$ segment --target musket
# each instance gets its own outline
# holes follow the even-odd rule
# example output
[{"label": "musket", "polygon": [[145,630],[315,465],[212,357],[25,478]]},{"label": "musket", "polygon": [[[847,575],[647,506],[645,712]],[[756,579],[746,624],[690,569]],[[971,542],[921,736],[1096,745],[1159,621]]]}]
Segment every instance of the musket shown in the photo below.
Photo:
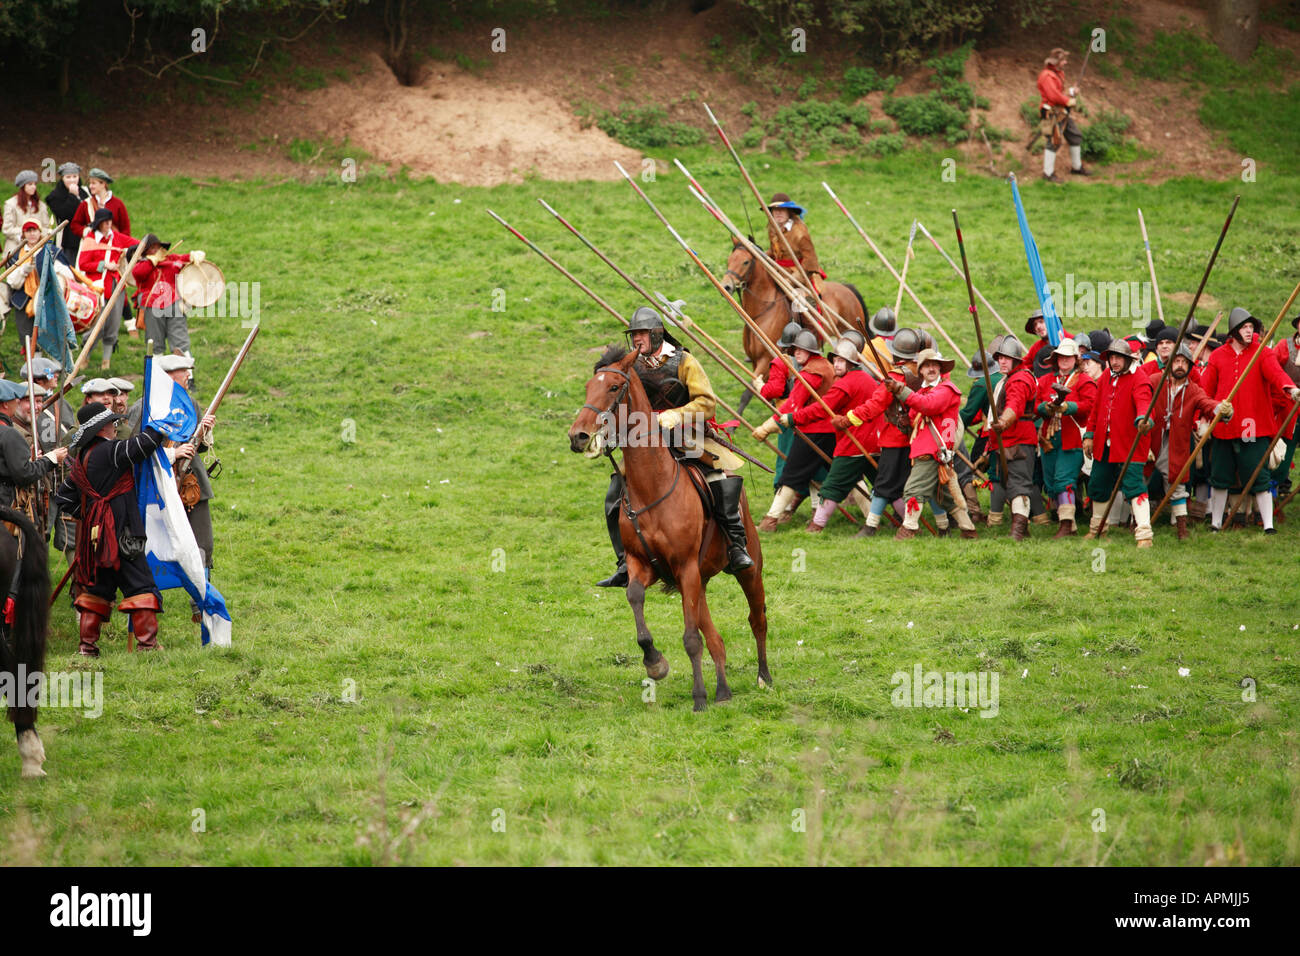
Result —
[{"label": "musket", "polygon": [[[1153,389],[1151,402],[1138,420],[1134,438],[1110,495],[1098,526],[1098,534],[1104,527],[1127,470],[1133,464],[1133,457],[1140,441],[1146,433],[1142,429],[1142,424],[1150,421],[1152,408],[1163,389],[1172,369],[1172,358],[1177,352],[1194,320],[1196,307],[1207,282],[1234,216],[1240,197],[1236,195],[1209,259],[1195,295],[1189,307],[1187,317],[1180,326],[1170,360],[1165,366],[1158,382]],[[1165,497],[1166,502],[1173,489],[1174,481]],[[1199,445],[1189,460],[1189,463],[1200,449]],[[1159,508],[1150,516],[1153,523]],[[1216,425],[1219,418],[1216,414]]]},{"label": "musket", "polygon": [[65,220],[51,232],[43,233],[41,238],[35,246],[21,255],[13,264],[0,273],[0,281],[6,279],[8,275],[29,261],[49,242],[58,236],[58,235],[69,222]]}]

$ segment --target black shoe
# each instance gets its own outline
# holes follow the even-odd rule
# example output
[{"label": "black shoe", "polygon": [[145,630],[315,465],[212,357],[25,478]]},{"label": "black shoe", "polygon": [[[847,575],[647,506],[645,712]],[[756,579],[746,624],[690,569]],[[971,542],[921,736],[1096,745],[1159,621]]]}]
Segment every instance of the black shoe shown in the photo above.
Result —
[{"label": "black shoe", "polygon": [[1071,175],[1091,176],[1092,174],[1090,171],[1082,167],[1075,169],[1071,168]]},{"label": "black shoe", "polygon": [[1273,527],[1269,527],[1264,529],[1264,533],[1268,535],[1277,534],[1277,529]]},{"label": "black shoe", "polygon": [[628,571],[626,565],[620,565],[614,574],[607,578],[596,583],[596,587],[611,587],[626,588],[629,581]]},{"label": "black shoe", "polygon": [[743,488],[743,478],[729,477],[710,483],[715,506],[715,517],[728,539],[728,561],[727,573],[736,574],[753,566],[754,562],[746,551],[747,537],[744,522],[739,510]]}]

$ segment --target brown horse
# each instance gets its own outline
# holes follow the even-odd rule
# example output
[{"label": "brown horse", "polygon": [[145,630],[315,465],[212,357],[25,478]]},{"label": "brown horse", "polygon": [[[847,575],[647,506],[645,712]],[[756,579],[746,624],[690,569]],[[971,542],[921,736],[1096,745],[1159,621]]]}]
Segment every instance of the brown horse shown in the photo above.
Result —
[{"label": "brown horse", "polygon": [[[773,343],[778,341],[786,324],[794,320],[810,328],[812,324],[793,311],[789,300],[777,285],[767,270],[741,241],[733,237],[733,246],[722,283],[729,294],[740,292],[742,308]],[[827,281],[821,284],[822,299],[836,312],[861,332],[866,333],[866,306],[854,285]],[[759,338],[746,323],[743,333],[743,343],[747,358],[751,361],[755,376],[764,378],[773,359]],[[840,327],[837,321],[827,315],[819,320],[832,333]],[[739,411],[743,412],[753,394],[747,390],[741,399]]]},{"label": "brown horse", "polygon": [[[728,565],[726,534],[716,525],[687,472],[688,468],[659,439],[657,416],[633,367],[637,353],[619,351],[608,352],[586,386],[586,400],[569,431],[571,451],[595,458],[622,446],[625,489],[619,524],[630,578],[626,593],[633,612],[647,676],[657,681],[667,677],[669,662],[655,646],[644,617],[645,590],[658,581],[681,594],[685,628],[682,642],[692,663],[694,711],[704,710],[707,700],[703,676],[701,630],[716,671],[715,703],[732,697],[725,677],[725,645],[711,618],[706,599],[707,582]],[[753,566],[736,575],[749,604],[749,624],[756,641],[759,685],[772,684],[766,657],[767,626],[760,542],[744,496],[740,502]],[[626,413],[628,436],[614,435],[615,423]],[[645,423],[655,440],[636,440],[638,423]]]}]

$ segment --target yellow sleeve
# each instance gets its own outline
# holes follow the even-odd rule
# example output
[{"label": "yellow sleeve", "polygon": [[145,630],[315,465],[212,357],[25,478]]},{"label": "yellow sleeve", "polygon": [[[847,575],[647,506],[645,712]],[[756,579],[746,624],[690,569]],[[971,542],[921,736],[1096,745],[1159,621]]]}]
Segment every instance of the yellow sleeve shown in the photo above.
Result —
[{"label": "yellow sleeve", "polygon": [[691,398],[689,402],[677,410],[685,414],[700,414],[707,418],[715,415],[716,399],[706,374],[696,359],[689,353],[683,352],[678,369],[678,378],[689,391]]}]

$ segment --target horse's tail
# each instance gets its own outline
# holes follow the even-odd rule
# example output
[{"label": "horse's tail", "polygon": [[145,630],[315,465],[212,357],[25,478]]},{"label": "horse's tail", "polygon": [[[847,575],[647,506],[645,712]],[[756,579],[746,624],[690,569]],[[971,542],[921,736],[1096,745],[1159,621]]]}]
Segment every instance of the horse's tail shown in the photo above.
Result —
[{"label": "horse's tail", "polygon": [[[16,525],[22,532],[23,544],[18,573],[16,593],[12,595],[8,591],[10,580],[0,582],[3,593],[3,611],[8,616],[12,599],[12,624],[9,629],[11,641],[0,640],[0,656],[4,670],[17,676],[17,666],[23,664],[28,675],[44,669],[50,597],[50,586],[48,566],[48,548],[44,538],[26,516],[12,509],[0,507],[0,520]],[[7,708],[9,720],[21,728],[35,724],[36,707],[11,707]]]},{"label": "horse's tail", "polygon": [[862,309],[863,321],[863,329],[865,330],[866,326],[866,322],[869,315],[865,302],[858,289],[852,284],[846,282],[842,284],[851,291],[859,303]]}]

